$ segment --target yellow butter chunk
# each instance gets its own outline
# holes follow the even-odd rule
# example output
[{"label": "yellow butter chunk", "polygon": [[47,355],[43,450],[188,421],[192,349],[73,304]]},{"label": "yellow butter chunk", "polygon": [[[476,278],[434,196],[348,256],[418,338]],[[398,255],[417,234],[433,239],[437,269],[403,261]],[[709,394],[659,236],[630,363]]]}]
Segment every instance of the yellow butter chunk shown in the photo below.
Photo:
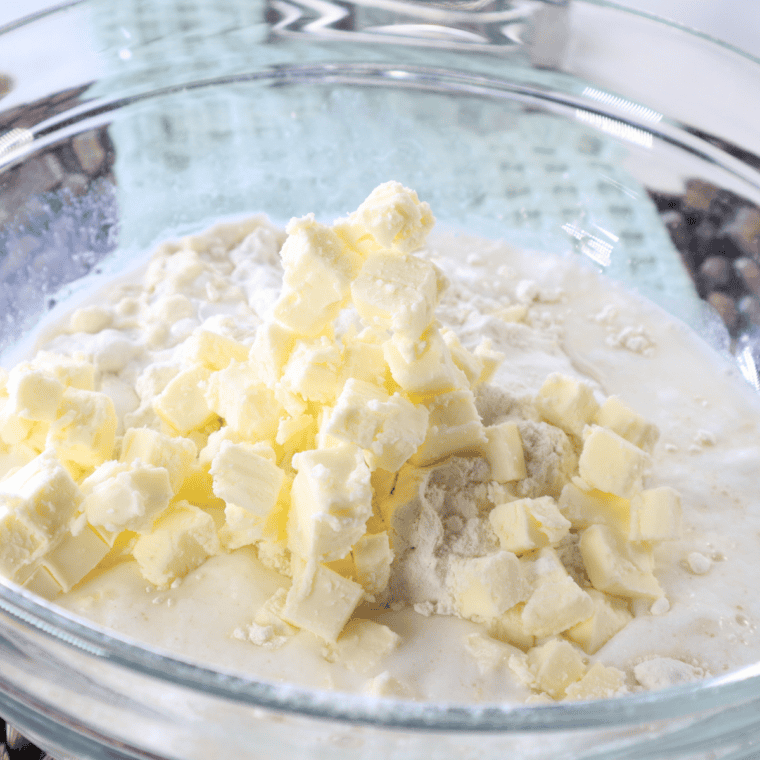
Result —
[{"label": "yellow butter chunk", "polygon": [[284,287],[274,310],[275,319],[298,335],[315,336],[322,332],[335,318],[348,299],[350,282],[361,259],[346,250],[340,239],[333,230],[315,221],[313,213],[300,219],[292,219],[287,228],[288,237],[282,248],[281,253],[284,269]]},{"label": "yellow butter chunk", "polygon": [[213,518],[201,509],[186,502],[180,502],[172,506],[157,522],[152,532],[140,536],[135,543],[132,553],[144,578],[158,587],[165,587],[178,578],[184,577],[187,573],[201,565],[208,557],[218,553],[220,549],[219,541]]},{"label": "yellow butter chunk", "polygon": [[610,597],[594,589],[589,589],[588,593],[593,603],[593,611],[590,617],[567,630],[565,635],[581,647],[586,654],[594,654],[632,619],[626,603],[622,600],[614,597]]},{"label": "yellow butter chunk", "polygon": [[372,595],[381,593],[386,589],[389,581],[394,554],[391,548],[388,533],[384,531],[376,534],[366,534],[359,539],[353,547],[352,552],[353,560],[356,571],[356,578],[368,594]]},{"label": "yellow butter chunk", "polygon": [[348,223],[369,235],[382,247],[396,249],[402,252],[412,252],[422,246],[435,221],[428,203],[420,202],[416,192],[405,187],[400,182],[390,181],[377,186],[354,213],[349,216]]},{"label": "yellow butter chunk", "polygon": [[292,485],[290,517],[292,528],[289,532],[291,550],[306,560],[330,561],[345,557],[355,542],[364,534],[367,520],[372,515],[372,492],[370,484],[370,472],[359,447],[348,443],[328,449],[300,452],[293,456],[292,463],[297,472]]},{"label": "yellow butter chunk", "polygon": [[176,437],[171,437],[149,428],[130,428],[124,435],[119,462],[130,464],[138,460],[145,464],[165,468],[169,475],[172,490],[176,493],[189,473],[191,467],[197,456],[197,448],[195,443],[188,438]]},{"label": "yellow butter chunk", "polygon": [[443,284],[443,277],[433,263],[414,256],[387,251],[369,254],[358,275],[351,285],[351,298],[359,314],[365,322],[391,331],[402,332],[413,338],[418,338],[432,322]]},{"label": "yellow butter chunk", "polygon": [[569,575],[565,576],[555,581],[540,583],[527,600],[522,612],[522,620],[525,631],[538,639],[556,635],[587,619],[593,612],[593,603],[588,593],[581,588]]},{"label": "yellow butter chunk", "polygon": [[486,442],[482,448],[483,453],[490,464],[492,479],[500,483],[504,483],[525,478],[527,474],[523,448],[518,426],[513,422],[504,422],[499,424],[485,427],[484,431]]},{"label": "yellow butter chunk", "polygon": [[42,370],[37,368],[18,366],[10,371],[7,382],[8,402],[6,409],[7,413],[15,415],[27,420],[52,422],[56,419],[58,407],[63,398],[64,390],[64,384],[57,378]]},{"label": "yellow butter chunk", "polygon": [[651,551],[640,545],[630,543],[619,533],[613,529],[602,525],[594,525],[583,531],[580,541],[580,548],[584,563],[591,582],[596,589],[614,595],[635,598],[657,599],[664,594],[652,571],[653,559]]},{"label": "yellow butter chunk", "polygon": [[284,326],[276,322],[263,322],[256,330],[254,341],[249,353],[249,359],[260,379],[267,387],[273,387],[279,380],[284,366],[296,343],[296,333]]},{"label": "yellow butter chunk", "polygon": [[118,420],[113,402],[107,394],[68,387],[65,391],[57,412],[57,419],[51,423],[47,436],[47,445],[54,448],[60,460],[70,460],[84,468],[95,467],[110,457],[113,451]]},{"label": "yellow butter chunk", "polygon": [[631,541],[641,541],[656,542],[675,539],[681,536],[681,500],[680,495],[675,489],[665,486],[647,489],[636,495],[630,500],[630,528],[628,536]]},{"label": "yellow butter chunk", "polygon": [[209,376],[204,398],[209,409],[223,418],[227,426],[243,438],[253,441],[273,439],[276,434],[280,416],[282,410],[272,390],[261,384],[253,367],[248,363],[241,363],[233,359],[227,367]]},{"label": "yellow butter chunk", "polygon": [[285,473],[273,462],[257,453],[256,449],[252,444],[224,442],[211,464],[210,472],[212,476],[214,494],[225,501],[228,505],[237,505],[261,519],[266,519],[275,507],[285,480]]},{"label": "yellow butter chunk", "polygon": [[393,380],[414,398],[424,398],[456,389],[468,387],[466,376],[453,362],[448,348],[436,327],[431,325],[417,341],[396,333],[383,344],[383,352]]},{"label": "yellow butter chunk", "polygon": [[599,406],[589,385],[573,378],[557,373],[553,373],[547,377],[536,398],[535,405],[544,420],[560,428],[565,432],[579,437],[582,433],[585,426],[593,422],[596,416]]},{"label": "yellow butter chunk", "polygon": [[27,590],[51,601],[63,591],[61,586],[44,566],[39,565],[21,585]]},{"label": "yellow butter chunk", "polygon": [[391,396],[378,386],[352,378],[347,381],[331,412],[324,428],[325,433],[347,442],[355,444],[364,449],[371,469],[381,468],[388,471],[397,471],[419,447],[427,433],[429,412],[424,406],[415,405],[397,393]]},{"label": "yellow butter chunk", "polygon": [[364,594],[362,586],[355,582],[320,564],[310,565],[295,579],[288,593],[281,614],[283,620],[297,627],[311,632],[329,642],[335,643],[338,637]]},{"label": "yellow butter chunk", "polygon": [[233,359],[239,362],[244,362],[248,360],[249,349],[237,341],[208,330],[199,328],[184,342],[181,351],[182,358],[189,365],[202,365],[213,371],[217,371],[227,367]]},{"label": "yellow butter chunk", "polygon": [[565,691],[565,699],[572,700],[606,699],[624,694],[628,691],[625,681],[625,674],[616,668],[604,666],[601,662],[595,662],[579,680],[569,685]]},{"label": "yellow butter chunk", "polygon": [[102,527],[111,532],[127,530],[143,533],[150,531],[156,518],[168,505],[174,494],[166,468],[147,465],[138,460],[128,466],[108,461],[82,484],[87,494],[81,507],[91,525]]},{"label": "yellow butter chunk", "polygon": [[591,426],[586,432],[582,449],[578,464],[579,474],[584,481],[594,488],[620,497],[629,499],[643,488],[643,478],[651,464],[650,456],[636,446],[610,430],[597,426]]},{"label": "yellow butter chunk", "polygon": [[413,464],[424,466],[440,460],[454,453],[479,453],[487,446],[486,433],[476,407],[473,392],[465,389],[440,394],[424,404],[429,411],[427,435],[422,443],[410,460]]},{"label": "yellow butter chunk", "polygon": [[371,620],[354,618],[348,621],[329,655],[328,660],[337,662],[352,672],[365,673],[373,668],[385,657],[398,646],[401,639],[399,635],[386,626]]},{"label": "yellow butter chunk", "polygon": [[463,372],[467,379],[468,383],[472,386],[478,383],[484,371],[485,367],[484,361],[479,357],[467,350],[461,343],[457,335],[453,330],[447,329],[442,329],[442,336],[450,352],[452,359],[457,367]]},{"label": "yellow butter chunk", "polygon": [[214,413],[208,406],[205,392],[207,383],[212,371],[203,365],[196,365],[188,369],[181,371],[171,379],[155,400],[153,405],[156,412],[161,418],[182,435],[185,435],[204,426],[213,419]]},{"label": "yellow butter chunk", "polygon": [[608,428],[638,447],[651,454],[659,437],[659,431],[656,425],[649,422],[643,417],[628,407],[617,396],[609,396],[598,410],[595,422],[600,426]]},{"label": "yellow butter chunk", "polygon": [[501,551],[482,557],[463,558],[459,557],[454,558],[448,573],[446,582],[457,612],[463,617],[480,621],[488,621],[503,614],[507,610],[527,598],[530,592],[517,557],[512,552]]},{"label": "yellow butter chunk", "polygon": [[81,532],[74,535],[70,533],[65,534],[61,541],[47,554],[42,563],[64,592],[68,591],[75,585],[101,561],[109,551],[111,547],[98,533],[89,526],[85,525]]},{"label": "yellow butter chunk", "polygon": [[19,579],[24,573],[24,569],[43,557],[52,550],[68,529],[82,499],[82,493],[66,468],[49,452],[45,452],[4,479],[0,484],[0,572],[13,580]]},{"label": "yellow butter chunk", "polygon": [[284,368],[281,380],[282,385],[291,392],[300,395],[303,399],[324,404],[334,401],[339,391],[339,379],[341,372],[341,355],[340,348],[326,337],[322,337],[314,341],[297,343]]},{"label": "yellow butter chunk", "polygon": [[95,368],[91,363],[83,360],[62,355],[47,351],[39,351],[31,362],[31,366],[41,369],[46,373],[55,377],[67,387],[71,387],[83,390],[94,390]]},{"label": "yellow butter chunk", "polygon": [[550,695],[553,699],[561,699],[570,685],[582,678],[586,671],[586,667],[581,656],[569,642],[558,639],[551,639],[544,644],[530,650],[527,654],[528,665],[534,678],[535,688]]},{"label": "yellow butter chunk", "polygon": [[535,636],[527,632],[523,623],[522,614],[524,603],[519,603],[488,622],[488,635],[525,651],[535,645]]},{"label": "yellow butter chunk", "polygon": [[583,528],[600,523],[613,527],[623,533],[628,533],[630,521],[630,501],[626,499],[594,489],[586,490],[571,482],[564,486],[558,500],[558,504],[561,512],[572,524],[574,528]]},{"label": "yellow butter chunk", "polygon": [[531,499],[521,499],[496,505],[489,514],[489,520],[498,538],[503,549],[519,554],[538,548],[556,544],[568,533],[571,524],[560,512],[553,498],[548,496]]}]

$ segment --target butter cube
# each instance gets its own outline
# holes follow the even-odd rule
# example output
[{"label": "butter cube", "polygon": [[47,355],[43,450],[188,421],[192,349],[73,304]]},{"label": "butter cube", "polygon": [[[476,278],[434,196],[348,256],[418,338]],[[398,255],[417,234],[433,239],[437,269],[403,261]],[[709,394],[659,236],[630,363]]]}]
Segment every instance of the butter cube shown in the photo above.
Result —
[{"label": "butter cube", "polygon": [[52,600],[63,591],[60,585],[46,568],[40,564],[32,573],[21,585],[27,590],[38,595],[45,599]]},{"label": "butter cube", "polygon": [[473,385],[478,385],[490,382],[504,359],[504,354],[493,349],[492,342],[488,339],[483,339],[479,345],[475,348],[474,355],[483,365],[483,369],[480,375]]},{"label": "butter cube", "polygon": [[213,516],[186,502],[178,502],[158,520],[152,532],[139,537],[133,546],[133,555],[144,578],[158,587],[166,587],[176,579],[182,577],[202,564],[208,557],[218,553],[220,548]]},{"label": "butter cube", "polygon": [[282,410],[272,390],[261,384],[253,367],[248,363],[242,364],[233,359],[226,368],[210,375],[205,394],[205,402],[211,410],[224,419],[225,423],[244,439],[254,441],[274,439]]},{"label": "butter cube", "polygon": [[70,387],[65,390],[57,412],[58,417],[50,426],[47,437],[47,444],[55,449],[60,459],[74,461],[83,468],[96,467],[111,456],[114,447],[116,430],[118,421],[113,402],[105,393],[82,390]]},{"label": "butter cube", "polygon": [[[165,510],[174,494],[171,485],[168,472],[165,468],[143,464],[138,459],[126,469],[118,471],[114,470],[113,474],[96,483],[94,479],[87,482],[88,494],[82,503],[82,510],[87,516],[87,521],[94,526],[101,526],[108,531],[117,532],[125,529],[141,533],[149,532],[159,514]],[[104,468],[103,472],[108,472],[109,468]]]},{"label": "butter cube", "polygon": [[97,566],[110,550],[109,544],[100,537],[91,527],[86,525],[81,532],[76,535],[67,532],[61,540],[45,557],[42,564],[56,581],[64,592],[68,591]]},{"label": "butter cube", "polygon": [[461,343],[457,334],[453,330],[445,329],[442,332],[442,336],[448,348],[455,365],[464,373],[470,386],[476,385],[484,371],[484,364],[483,360],[466,349]]},{"label": "butter cube", "polygon": [[257,327],[253,344],[249,353],[249,359],[258,374],[260,381],[268,387],[273,388],[279,381],[284,366],[295,345],[297,335],[291,330],[275,321],[267,321]]},{"label": "butter cube", "polygon": [[11,370],[8,377],[7,390],[9,397],[7,412],[27,420],[52,422],[56,419],[58,407],[63,398],[64,386],[59,379],[40,369],[20,365]]},{"label": "butter cube", "polygon": [[284,608],[287,596],[287,590],[284,588],[279,588],[272,596],[267,599],[254,616],[254,622],[260,626],[272,628],[272,635],[277,636],[290,636],[296,633],[296,629],[282,619],[282,612]]},{"label": "butter cube", "polygon": [[587,430],[578,464],[579,474],[584,481],[594,488],[624,498],[629,499],[638,492],[642,490],[644,477],[651,463],[650,456],[633,444],[611,431],[597,426],[592,426]]},{"label": "butter cube", "polygon": [[524,603],[519,603],[500,615],[490,620],[488,624],[488,635],[525,651],[534,646],[536,637],[527,632],[523,623],[522,614]]},{"label": "butter cube", "polygon": [[349,443],[334,448],[301,452],[293,456],[292,463],[297,472],[292,485],[289,538],[292,550],[302,558],[329,561],[343,558],[364,533],[367,520],[372,515],[372,495],[369,469],[359,448]]},{"label": "butter cube", "polygon": [[514,652],[513,648],[500,641],[480,633],[470,633],[464,639],[465,650],[475,659],[481,676],[491,674],[502,666]]},{"label": "butter cube", "polygon": [[180,351],[183,360],[189,365],[202,365],[212,371],[216,371],[226,368],[233,359],[239,362],[247,362],[249,349],[237,341],[206,329],[198,328],[193,333],[183,344]]},{"label": "butter cube", "polygon": [[581,647],[586,654],[594,654],[610,639],[630,622],[632,616],[623,600],[608,596],[594,589],[590,589],[588,593],[593,603],[593,612],[590,617],[567,630],[565,634],[568,638]]},{"label": "butter cube", "polygon": [[593,422],[600,406],[594,397],[593,391],[587,384],[573,378],[557,373],[553,373],[547,377],[536,398],[535,403],[537,410],[544,420],[560,428],[567,433],[580,437],[585,426]]},{"label": "butter cube", "polygon": [[632,498],[630,504],[630,529],[628,533],[629,540],[655,542],[677,539],[681,533],[681,501],[680,494],[673,488],[664,486],[643,491]]},{"label": "butter cube", "polygon": [[390,396],[381,388],[359,380],[348,379],[324,427],[325,433],[347,442],[355,444],[365,450],[370,469],[381,468],[388,471],[397,471],[418,448],[426,436],[429,414],[427,408],[412,403],[398,394]]},{"label": "butter cube", "polygon": [[381,593],[387,588],[390,577],[391,567],[394,555],[390,545],[388,533],[384,531],[376,534],[365,534],[354,545],[352,550],[353,560],[356,570],[356,578],[368,594],[373,595]]},{"label": "butter cube", "polygon": [[349,219],[351,225],[367,232],[384,248],[392,248],[402,252],[411,252],[421,247],[435,222],[429,204],[420,201],[416,193],[397,182],[389,181],[376,187]]},{"label": "butter cube", "polygon": [[288,236],[281,250],[284,272],[284,285],[280,298],[275,306],[274,315],[278,322],[300,335],[316,336],[330,324],[347,301],[350,283],[358,267],[360,259],[345,249],[340,239],[333,230],[315,221],[313,213],[302,218],[291,220],[287,228]]},{"label": "butter cube", "polygon": [[488,426],[484,428],[486,443],[481,450],[491,466],[491,478],[500,483],[504,483],[525,478],[527,474],[523,448],[518,426],[515,422],[504,422],[497,425]]},{"label": "butter cube", "polygon": [[630,504],[629,500],[596,489],[584,490],[573,482],[565,484],[558,500],[558,504],[561,512],[572,524],[573,528],[585,528],[595,524],[604,524],[614,528],[623,533],[627,533],[629,529],[630,517]]},{"label": "butter cube", "polygon": [[368,255],[358,275],[351,285],[351,296],[356,309],[365,323],[395,332],[402,332],[414,339],[419,338],[433,320],[442,285],[442,277],[436,266],[430,262],[411,255],[388,251],[379,251]]},{"label": "butter cube", "polygon": [[362,586],[319,564],[309,566],[295,579],[287,595],[281,615],[283,620],[301,629],[307,630],[331,643],[336,643],[338,637],[364,594]]},{"label": "butter cube", "polygon": [[422,335],[419,340],[412,340],[397,333],[383,344],[383,352],[393,380],[404,390],[409,393],[413,401],[430,397],[460,388],[468,388],[467,379],[463,372],[454,364],[449,351],[436,326],[431,326]]},{"label": "butter cube", "polygon": [[285,474],[276,464],[258,454],[252,444],[224,442],[212,462],[210,472],[213,478],[213,490],[215,495],[227,503],[236,505],[265,520],[275,507],[285,480]]},{"label": "butter cube", "polygon": [[131,464],[138,460],[145,464],[166,469],[169,475],[172,491],[177,492],[188,474],[197,456],[197,448],[194,442],[187,438],[179,437],[170,437],[152,429],[144,428],[132,428],[126,431],[122,443],[122,448],[119,461],[124,463]]},{"label": "butter cube", "polygon": [[440,460],[452,454],[459,453],[469,454],[481,452],[487,445],[485,430],[476,407],[473,393],[469,390],[458,390],[436,396],[425,404],[429,411],[428,428],[425,439],[410,460],[415,465],[424,466]]},{"label": "butter cube", "polygon": [[653,561],[651,551],[638,544],[627,542],[623,536],[615,530],[603,525],[594,525],[584,530],[580,540],[580,551],[591,582],[596,589],[614,595],[635,598],[657,599],[664,594],[652,571]]},{"label": "butter cube", "polygon": [[463,617],[479,621],[488,621],[503,614],[507,610],[528,597],[530,590],[524,578],[519,560],[512,552],[500,551],[486,556],[468,558],[454,557],[445,581],[457,613]]},{"label": "butter cube", "polygon": [[561,699],[570,685],[581,679],[587,670],[582,658],[572,645],[566,641],[559,639],[551,639],[544,644],[530,650],[527,655],[529,667],[535,679],[536,688],[548,694],[555,699]]},{"label": "butter cube", "polygon": [[205,388],[212,371],[201,364],[179,372],[173,377],[153,403],[154,408],[159,417],[183,435],[203,427],[214,418],[214,412],[210,409],[206,400]]},{"label": "butter cube", "polygon": [[400,641],[400,636],[385,625],[366,619],[351,619],[346,624],[328,658],[355,673],[365,673],[376,667],[381,660],[397,647]]},{"label": "butter cube", "polygon": [[81,491],[64,466],[49,452],[45,452],[4,479],[0,485],[0,572],[13,580],[18,578],[24,568],[47,554],[65,534],[82,500]]},{"label": "butter cube", "polygon": [[342,386],[351,377],[381,387],[387,388],[393,382],[384,356],[382,343],[365,341],[358,338],[354,340],[347,340],[344,336],[343,340],[342,367],[340,382]]},{"label": "butter cube", "polygon": [[659,437],[659,431],[655,424],[649,422],[643,417],[628,407],[616,396],[609,396],[599,409],[595,420],[598,425],[609,429],[645,451],[651,454]]},{"label": "butter cube", "polygon": [[502,548],[518,554],[537,548],[556,544],[567,534],[572,524],[561,515],[553,498],[547,496],[533,499],[522,499],[496,505],[489,514],[489,521],[500,542]]},{"label": "butter cube", "polygon": [[613,667],[606,667],[600,662],[595,662],[581,678],[567,687],[565,693],[565,700],[580,700],[603,699],[619,696],[628,692],[625,682],[625,673]]},{"label": "butter cube", "polygon": [[556,635],[585,620],[593,614],[594,606],[591,597],[566,573],[565,576],[555,581],[539,583],[526,602],[522,614],[523,630],[537,638],[543,638]]},{"label": "butter cube", "polygon": [[94,390],[95,367],[89,362],[47,351],[39,351],[31,362],[31,366],[40,369],[49,375],[55,376],[64,386],[76,388],[82,390]]},{"label": "butter cube", "polygon": [[283,386],[291,392],[298,394],[306,400],[324,404],[333,402],[339,391],[339,379],[341,372],[341,353],[339,347],[324,336],[312,342],[298,342],[284,368],[281,380]]}]

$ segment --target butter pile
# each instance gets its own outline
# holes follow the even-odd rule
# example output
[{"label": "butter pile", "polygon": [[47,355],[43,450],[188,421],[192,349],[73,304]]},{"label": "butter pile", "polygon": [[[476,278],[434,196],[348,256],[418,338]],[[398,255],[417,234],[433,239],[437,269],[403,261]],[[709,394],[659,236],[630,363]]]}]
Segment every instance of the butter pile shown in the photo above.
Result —
[{"label": "butter pile", "polygon": [[[482,624],[482,633],[470,635],[465,646],[479,661],[503,656],[516,677],[543,699],[583,699],[626,692],[624,673],[588,659],[632,619],[632,603],[667,604],[654,572],[653,546],[679,537],[681,504],[675,489],[644,487],[658,430],[614,396],[602,399],[583,381],[561,374],[549,375],[524,416],[540,425],[551,445],[551,475],[538,490],[524,487],[531,474],[518,420],[484,424],[477,405],[502,360],[486,340],[471,352],[436,321],[436,308],[448,282],[433,262],[416,254],[435,222],[428,205],[395,181],[377,187],[352,215],[326,227],[310,215],[291,221],[280,253],[285,275],[274,307],[245,343],[201,325],[178,348],[182,365],[155,362],[134,383],[143,413],[120,414],[98,368],[82,356],[43,352],[0,377],[0,451],[7,470],[0,483],[0,573],[49,600],[118,562],[134,560],[145,581],[166,589],[215,555],[254,545],[260,562],[293,580],[252,615],[246,637],[261,646],[282,647],[300,629],[318,636],[337,661],[363,656],[379,659],[403,643],[392,629],[371,619],[373,610],[412,603],[419,612],[452,614]],[[471,472],[479,506],[473,524],[486,537],[472,550],[443,541],[443,522],[426,524],[421,500],[433,480],[450,465]],[[163,305],[174,315],[182,313],[181,281],[198,275],[191,242],[160,249],[145,275],[148,291],[170,278],[179,288]],[[97,336],[111,327],[106,311],[88,307],[72,314],[70,329]],[[439,586],[430,593],[407,593],[424,543]],[[216,295],[226,284],[208,281],[205,288]]]}]

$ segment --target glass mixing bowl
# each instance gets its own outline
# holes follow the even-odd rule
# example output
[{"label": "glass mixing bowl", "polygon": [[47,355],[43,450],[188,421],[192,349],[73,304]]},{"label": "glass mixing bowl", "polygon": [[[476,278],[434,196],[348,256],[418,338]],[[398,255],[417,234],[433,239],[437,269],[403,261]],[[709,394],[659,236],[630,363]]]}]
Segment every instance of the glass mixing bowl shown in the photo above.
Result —
[{"label": "glass mixing bowl", "polygon": [[[755,336],[760,308],[750,271],[758,243],[760,192],[760,61],[675,25],[595,0],[485,0],[414,3],[397,0],[174,0],[165,2],[73,0],[0,28],[0,298],[2,347],[10,347],[43,318],[55,319],[70,295],[127,269],[159,238],[204,228],[219,217],[262,211],[279,223],[309,210],[328,220],[343,214],[380,182],[393,178],[418,191],[444,225],[554,253],[571,250],[682,318],[721,349],[734,354],[748,380],[757,384]],[[85,758],[437,758],[752,758],[760,754],[760,663],[698,683],[610,700],[545,706],[430,704],[317,691],[212,670],[99,629],[7,583],[0,584],[0,714],[55,756]],[[717,257],[734,268],[726,281],[704,262]],[[722,322],[704,307],[704,298],[716,306]]]}]

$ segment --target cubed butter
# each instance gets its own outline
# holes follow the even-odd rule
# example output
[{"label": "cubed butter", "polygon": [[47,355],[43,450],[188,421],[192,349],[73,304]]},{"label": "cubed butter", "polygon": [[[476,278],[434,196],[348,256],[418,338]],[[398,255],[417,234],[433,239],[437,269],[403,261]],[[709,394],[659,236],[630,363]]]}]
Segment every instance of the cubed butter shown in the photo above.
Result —
[{"label": "cubed butter", "polygon": [[593,603],[593,611],[590,617],[567,630],[564,634],[580,647],[587,654],[594,654],[633,618],[626,603],[621,599],[614,597],[610,597],[594,589],[589,589],[588,593]]},{"label": "cubed butter", "polygon": [[557,544],[568,533],[571,523],[561,515],[553,498],[547,496],[533,499],[521,499],[496,505],[489,514],[489,520],[498,538],[503,549],[519,554],[538,548]]},{"label": "cubed butter", "polygon": [[481,449],[490,465],[492,479],[500,483],[505,483],[525,478],[527,474],[523,448],[518,426],[515,422],[506,421],[502,423],[484,427],[486,442]]},{"label": "cubed butter", "polygon": [[641,449],[610,430],[595,425],[586,430],[583,446],[578,464],[580,477],[592,487],[604,492],[614,494],[619,497],[629,499],[643,489],[643,479],[651,463],[650,456]]},{"label": "cubed butter", "polygon": [[297,472],[292,486],[289,537],[292,551],[307,560],[328,561],[344,558],[355,542],[364,534],[366,523],[372,512],[372,493],[370,483],[370,472],[360,448],[350,443],[327,449],[301,452],[293,456],[292,463]]},{"label": "cubed butter", "polygon": [[656,425],[648,421],[641,415],[629,408],[617,396],[609,396],[599,408],[595,421],[597,425],[610,429],[625,439],[647,452],[651,454],[659,437],[659,431]]},{"label": "cubed butter", "polygon": [[64,390],[64,384],[56,377],[41,369],[23,365],[19,365],[10,371],[7,384],[7,390],[9,398],[6,409],[7,413],[15,415],[27,420],[53,422],[57,417],[58,407],[63,398]]},{"label": "cubed butter", "polygon": [[347,622],[328,658],[331,661],[337,662],[349,670],[356,673],[365,673],[376,667],[378,663],[397,647],[401,637],[387,626],[374,621],[365,619],[353,618]]},{"label": "cubed butter", "polygon": [[205,393],[211,370],[202,365],[197,365],[181,371],[173,377],[153,403],[156,413],[167,423],[182,435],[186,435],[192,431],[203,427],[214,418],[214,413],[208,406]]},{"label": "cubed butter", "polygon": [[319,564],[310,563],[295,579],[288,593],[281,613],[282,619],[298,628],[307,630],[331,643],[336,643],[338,637],[364,594],[362,586]]},{"label": "cubed butter", "polygon": [[152,532],[139,537],[133,546],[133,555],[144,578],[158,587],[166,587],[176,579],[182,577],[202,564],[208,557],[218,553],[220,548],[216,527],[212,516],[200,509],[184,501],[174,505],[156,524]]},{"label": "cubed butter", "polygon": [[323,404],[332,403],[340,392],[339,379],[341,372],[341,354],[339,346],[323,335],[322,337],[310,342],[298,342],[285,365],[281,379],[282,384],[287,390],[300,395],[304,400]]},{"label": "cubed butter", "polygon": [[210,472],[212,476],[214,494],[225,501],[228,505],[234,504],[250,512],[263,520],[269,516],[277,504],[285,478],[284,472],[273,462],[257,453],[253,445],[246,443],[235,443],[224,442],[211,464]]},{"label": "cubed butter", "polygon": [[458,614],[466,618],[478,621],[489,621],[503,613],[529,596],[531,590],[525,581],[519,560],[512,552],[501,551],[481,557],[455,557],[452,562],[446,580],[446,585]]},{"label": "cubed butter", "polygon": [[73,461],[84,468],[96,467],[110,457],[113,451],[118,420],[113,402],[110,397],[103,393],[67,387],[58,408],[57,418],[50,426],[47,436],[47,445],[55,449],[60,459]]},{"label": "cubed butter", "polygon": [[574,378],[558,373],[553,373],[547,377],[535,400],[536,408],[544,420],[560,428],[569,434],[580,437],[586,425],[592,423],[595,419],[599,406],[589,385]]},{"label": "cubed butter", "polygon": [[565,485],[558,500],[558,504],[561,512],[572,524],[573,528],[585,528],[595,524],[604,524],[614,528],[623,533],[628,533],[630,521],[630,503],[628,499],[624,499],[611,493],[605,493],[596,489],[585,490],[572,482]]},{"label": "cubed butter", "polygon": [[567,689],[570,685],[582,678],[586,671],[586,666],[581,656],[569,642],[558,639],[551,639],[544,644],[529,650],[527,655],[529,667],[535,679],[535,687],[539,690],[548,694],[556,700],[564,697]]},{"label": "cubed butter", "polygon": [[144,464],[165,468],[169,475],[172,490],[176,493],[187,476],[197,456],[197,448],[194,442],[187,438],[179,437],[170,437],[152,429],[144,428],[131,428],[126,431],[123,439],[119,461],[130,464],[139,459]]},{"label": "cubed butter", "polygon": [[365,534],[354,545],[352,551],[353,559],[356,570],[356,578],[368,594],[373,595],[381,593],[386,589],[390,578],[391,566],[394,557],[387,532],[384,531],[376,534]]},{"label": "cubed butter", "polygon": [[68,591],[97,566],[110,550],[110,545],[89,526],[85,525],[81,532],[75,535],[67,533],[45,557],[42,564],[56,581],[64,592]]},{"label": "cubed butter", "polygon": [[397,471],[416,451],[426,437],[429,413],[427,408],[421,405],[415,405],[398,394],[389,396],[384,389],[360,380],[348,379],[332,410],[324,428],[324,432],[346,442],[355,444],[364,449],[371,469],[381,468],[388,471]]},{"label": "cubed butter", "polygon": [[591,582],[596,589],[613,595],[635,598],[657,599],[664,594],[652,571],[653,560],[651,551],[639,544],[631,544],[618,531],[603,525],[594,525],[583,531],[580,541],[580,551]]},{"label": "cubed butter", "polygon": [[625,674],[617,668],[604,666],[601,662],[595,662],[579,680],[566,687],[565,694],[565,700],[581,700],[606,699],[622,695],[628,691],[625,681]]},{"label": "cubed butter", "polygon": [[633,541],[657,542],[679,538],[681,534],[681,497],[677,490],[667,486],[647,489],[634,496],[630,503],[630,529],[627,537]]},{"label": "cubed butter", "polygon": [[410,458],[410,462],[418,466],[426,466],[453,454],[469,454],[480,453],[487,445],[486,433],[476,407],[473,392],[465,388],[436,396],[425,404],[429,411],[428,426],[426,437],[414,455]]},{"label": "cubed butter", "polygon": [[181,350],[181,356],[188,365],[202,365],[213,371],[224,369],[233,359],[239,362],[247,362],[249,350],[246,346],[233,339],[199,327],[183,344]]}]

